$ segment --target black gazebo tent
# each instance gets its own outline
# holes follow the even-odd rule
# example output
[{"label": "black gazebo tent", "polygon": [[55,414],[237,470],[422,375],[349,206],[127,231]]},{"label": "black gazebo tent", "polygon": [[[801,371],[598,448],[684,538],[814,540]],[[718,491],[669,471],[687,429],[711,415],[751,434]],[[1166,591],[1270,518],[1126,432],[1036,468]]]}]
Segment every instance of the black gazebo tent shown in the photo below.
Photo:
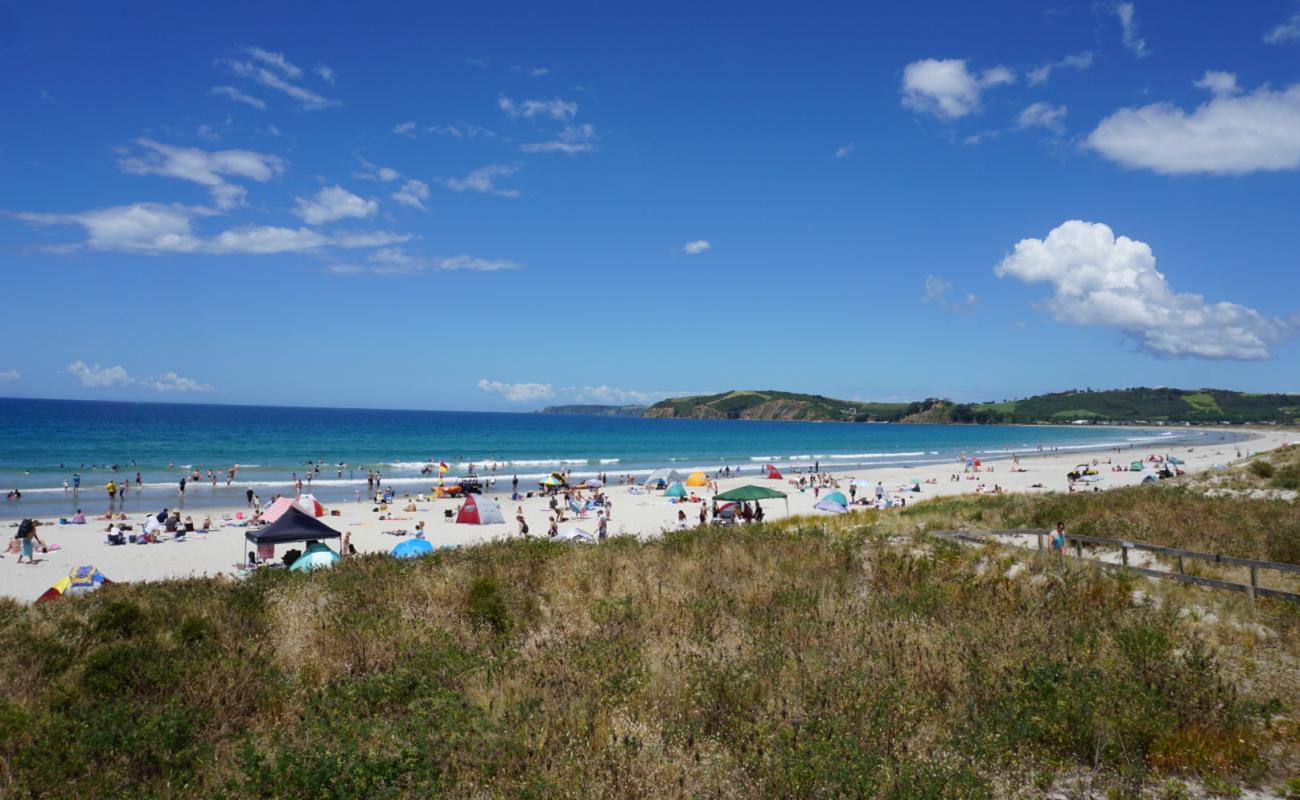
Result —
[{"label": "black gazebo tent", "polygon": [[293,505],[280,518],[273,523],[264,527],[247,531],[245,539],[257,544],[280,544],[339,538],[342,534]]}]

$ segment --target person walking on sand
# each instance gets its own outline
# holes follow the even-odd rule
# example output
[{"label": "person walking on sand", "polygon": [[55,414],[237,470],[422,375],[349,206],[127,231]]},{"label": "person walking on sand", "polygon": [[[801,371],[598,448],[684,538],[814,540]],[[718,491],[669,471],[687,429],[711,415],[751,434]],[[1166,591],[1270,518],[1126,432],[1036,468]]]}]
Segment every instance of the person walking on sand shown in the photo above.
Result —
[{"label": "person walking on sand", "polygon": [[606,541],[608,534],[607,520],[603,511],[597,511],[597,517],[598,521],[597,526],[597,535],[598,541]]},{"label": "person walking on sand", "polygon": [[527,538],[529,529],[524,516],[522,506],[517,507],[516,519],[518,526],[518,532],[521,538]]},{"label": "person walking on sand", "polygon": [[28,559],[30,564],[35,564],[34,553],[34,548],[37,543],[44,548],[44,544],[35,531],[39,521],[31,519],[26,519],[21,522],[15,538],[20,539],[21,551],[17,563],[21,564],[24,557]]},{"label": "person walking on sand", "polygon": [[1055,530],[1052,535],[1050,546],[1050,551],[1064,556],[1066,552],[1066,540],[1065,523],[1062,521],[1058,521]]}]

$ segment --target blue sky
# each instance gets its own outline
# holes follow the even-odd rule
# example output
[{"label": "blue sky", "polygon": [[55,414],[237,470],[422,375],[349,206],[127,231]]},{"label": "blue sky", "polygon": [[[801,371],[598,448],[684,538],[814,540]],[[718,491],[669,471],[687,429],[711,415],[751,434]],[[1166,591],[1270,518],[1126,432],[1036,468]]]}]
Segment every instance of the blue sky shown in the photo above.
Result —
[{"label": "blue sky", "polygon": [[0,10],[0,267],[3,295],[0,395],[242,403],[520,410],[561,402],[627,402],[742,387],[775,388],[862,399],[995,399],[1082,386],[1172,385],[1299,392],[1300,6],[1295,3],[1134,3],[695,4],[367,4],[222,4],[21,4]]}]

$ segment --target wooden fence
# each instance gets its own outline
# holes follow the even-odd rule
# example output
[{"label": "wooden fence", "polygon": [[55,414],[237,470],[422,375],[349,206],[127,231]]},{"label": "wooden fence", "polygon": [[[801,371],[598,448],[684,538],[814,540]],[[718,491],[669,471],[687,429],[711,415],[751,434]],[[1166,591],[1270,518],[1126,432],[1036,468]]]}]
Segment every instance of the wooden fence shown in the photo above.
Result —
[{"label": "wooden fence", "polygon": [[[1259,570],[1270,570],[1287,573],[1300,574],[1300,565],[1227,556],[1122,540],[1066,533],[1067,547],[1072,545],[1078,558],[1084,558],[1083,545],[1088,544],[1121,550],[1121,562],[1116,564],[1096,559],[1085,559],[1106,568],[1132,571],[1144,575],[1231,591],[1244,592],[1251,598],[1268,597],[1300,602],[1300,594],[1259,586]],[[1002,530],[930,531],[931,535],[947,539],[986,544],[990,540],[985,537],[1035,535],[1039,552],[1046,552],[1046,542],[1054,531],[1039,529],[1000,529]],[[1213,578],[1186,574],[1185,563],[1189,559],[1249,569],[1249,583],[1239,583]],[[1176,559],[1176,571],[1157,570],[1130,564],[1129,551],[1142,551]]]}]

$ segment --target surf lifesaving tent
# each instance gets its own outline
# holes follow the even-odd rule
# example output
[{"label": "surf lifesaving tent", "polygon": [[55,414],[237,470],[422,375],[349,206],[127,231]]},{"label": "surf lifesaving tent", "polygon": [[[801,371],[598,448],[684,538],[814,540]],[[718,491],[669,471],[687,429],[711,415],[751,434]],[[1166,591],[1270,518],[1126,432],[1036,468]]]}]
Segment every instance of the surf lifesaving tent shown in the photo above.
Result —
[{"label": "surf lifesaving tent", "polygon": [[721,501],[754,501],[766,499],[783,499],[785,502],[787,515],[789,512],[787,495],[782,492],[764,487],[753,485],[746,485],[715,495],[714,499]]},{"label": "surf lifesaving tent", "polygon": [[670,485],[665,492],[664,497],[683,498],[687,496],[687,492],[685,488],[681,483],[677,482]]},{"label": "surf lifesaving tent", "polygon": [[656,488],[662,485],[665,487],[674,483],[679,483],[682,479],[679,473],[675,470],[668,468],[662,468],[656,470],[649,475],[643,484],[647,489]]},{"label": "surf lifesaving tent", "polygon": [[319,542],[311,542],[303,553],[289,568],[292,571],[307,572],[315,569],[332,567],[340,561],[340,556],[326,545]]},{"label": "surf lifesaving tent", "polygon": [[701,471],[695,471],[687,479],[685,483],[686,486],[695,487],[707,487],[709,484],[709,480],[706,474]]},{"label": "surf lifesaving tent", "polygon": [[503,524],[505,520],[497,502],[491,498],[480,495],[467,495],[464,503],[458,513],[456,519],[457,524]]},{"label": "surf lifesaving tent", "polygon": [[774,465],[768,464],[766,467],[768,473],[766,477],[769,479],[780,479],[783,477],[779,470]]},{"label": "surf lifesaving tent", "polygon": [[112,582],[93,566],[89,565],[76,567],[38,598],[37,602],[49,601],[57,599],[65,595],[71,595],[88,593],[97,589],[102,585]]}]

